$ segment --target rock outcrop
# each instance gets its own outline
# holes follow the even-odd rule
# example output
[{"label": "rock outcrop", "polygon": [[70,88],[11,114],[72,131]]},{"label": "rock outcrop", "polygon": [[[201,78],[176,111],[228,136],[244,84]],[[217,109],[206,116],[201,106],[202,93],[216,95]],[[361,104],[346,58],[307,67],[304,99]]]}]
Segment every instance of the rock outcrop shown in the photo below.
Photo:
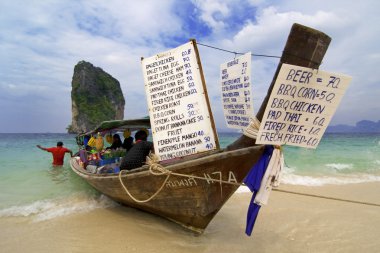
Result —
[{"label": "rock outcrop", "polygon": [[72,123],[68,128],[68,133],[81,133],[86,132],[96,127],[100,122],[108,120],[123,119],[125,102],[123,94],[119,82],[109,74],[104,71],[101,68],[93,66],[90,62],[80,61],[74,68],[74,72],[72,80],[72,89],[71,93],[72,103]]}]

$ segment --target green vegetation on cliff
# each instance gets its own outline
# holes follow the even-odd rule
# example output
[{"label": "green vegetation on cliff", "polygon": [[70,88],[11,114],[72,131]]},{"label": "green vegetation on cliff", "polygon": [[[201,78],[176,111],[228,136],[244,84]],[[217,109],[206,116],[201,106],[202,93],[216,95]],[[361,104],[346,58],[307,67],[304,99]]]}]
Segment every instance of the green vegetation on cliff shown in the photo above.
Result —
[{"label": "green vegetation on cliff", "polygon": [[72,93],[71,91],[72,104],[73,122],[68,128],[68,132],[75,132],[75,133],[88,131],[96,126],[101,122],[106,120],[123,119],[125,101],[118,81],[100,68],[94,66],[90,63],[82,61],[75,66],[72,84]]}]

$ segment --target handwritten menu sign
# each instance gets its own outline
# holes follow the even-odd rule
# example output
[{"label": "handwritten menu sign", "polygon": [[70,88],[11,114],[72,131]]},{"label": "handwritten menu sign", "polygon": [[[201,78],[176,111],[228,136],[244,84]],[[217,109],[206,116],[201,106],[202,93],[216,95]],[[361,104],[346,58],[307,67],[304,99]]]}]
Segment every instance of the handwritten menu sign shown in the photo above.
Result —
[{"label": "handwritten menu sign", "polygon": [[253,101],[251,97],[251,86],[250,82],[251,78],[251,52],[246,54],[226,63],[220,65],[221,73],[220,73],[222,93],[222,101],[226,123],[229,128],[242,129],[246,128],[248,125],[250,120],[250,116],[253,115]]},{"label": "handwritten menu sign", "polygon": [[208,94],[203,84],[202,79],[201,67],[198,63],[198,55],[193,41],[173,49],[142,60],[142,65],[149,112],[152,129],[155,152],[160,158],[160,160],[166,160],[211,150],[216,149],[216,135],[212,126],[211,117],[206,94]]},{"label": "handwritten menu sign", "polygon": [[273,89],[260,126],[256,143],[261,144],[267,144],[280,145],[284,144],[309,148],[316,148],[320,141],[324,133],[352,78],[348,76],[286,64],[283,64]]}]

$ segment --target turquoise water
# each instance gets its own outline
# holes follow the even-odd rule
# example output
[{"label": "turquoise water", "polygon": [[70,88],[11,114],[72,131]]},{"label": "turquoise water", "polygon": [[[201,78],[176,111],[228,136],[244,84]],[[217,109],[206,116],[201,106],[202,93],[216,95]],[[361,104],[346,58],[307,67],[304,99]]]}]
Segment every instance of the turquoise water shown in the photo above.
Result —
[{"label": "turquoise water", "polygon": [[284,150],[286,165],[282,182],[291,184],[312,185],[337,184],[355,183],[376,181],[380,181],[380,134],[368,134],[362,133],[338,134],[326,133],[323,138],[317,149],[314,150],[288,146]]},{"label": "turquoise water", "polygon": [[[112,206],[116,204],[94,190],[83,180],[76,175],[69,167],[69,154],[65,158],[65,165],[61,167],[51,167],[51,154],[36,148],[37,143],[45,147],[55,146],[57,141],[63,141],[64,145],[75,152],[77,148],[73,134],[48,134],[0,134],[0,217],[15,216],[31,216],[37,220],[44,220],[71,213]],[[286,167],[282,174],[282,182],[288,184],[311,185],[340,184],[380,181],[380,134],[325,134],[318,148],[313,150],[288,146],[284,148]],[[225,147],[236,139],[241,134],[233,133],[219,133],[220,147]]]}]

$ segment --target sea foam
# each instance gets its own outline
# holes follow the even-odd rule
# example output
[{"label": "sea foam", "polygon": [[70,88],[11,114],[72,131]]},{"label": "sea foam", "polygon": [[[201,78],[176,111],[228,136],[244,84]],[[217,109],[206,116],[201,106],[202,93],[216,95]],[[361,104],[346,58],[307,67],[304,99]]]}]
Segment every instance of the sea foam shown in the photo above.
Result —
[{"label": "sea foam", "polygon": [[37,222],[40,221],[49,220],[58,217],[64,216],[75,213],[81,213],[88,212],[95,209],[101,208],[105,208],[117,206],[118,204],[102,194],[98,197],[94,198],[90,198],[87,196],[79,196],[64,199],[46,200],[37,201],[27,205],[15,206],[0,210],[0,217],[31,217],[33,221]]},{"label": "sea foam", "polygon": [[370,182],[375,182],[380,181],[380,176],[371,175],[367,174],[361,174],[351,175],[343,177],[327,176],[304,176],[293,174],[284,174],[281,179],[281,183],[295,185],[312,186],[335,185],[352,184]]},{"label": "sea foam", "polygon": [[333,163],[329,163],[331,164],[326,164],[326,167],[331,168],[338,171],[348,170],[353,168],[353,164],[349,164]]},{"label": "sea foam", "polygon": [[[281,176],[280,184],[298,185],[305,186],[313,186],[334,185],[338,185],[353,184],[371,182],[380,182],[380,176],[368,175],[361,175],[346,177],[320,177],[304,176],[292,174],[285,174]],[[238,187],[237,193],[250,192],[249,188],[245,186]]]},{"label": "sea foam", "polygon": [[[318,176],[300,175],[296,173],[297,169],[295,168],[285,167],[281,173],[280,178],[280,184],[298,185],[305,186],[313,186],[334,185],[355,184],[359,183],[374,182],[380,182],[380,175],[375,175],[362,173],[358,173],[346,175],[342,175],[332,174],[324,176]],[[338,170],[350,169],[354,166],[351,164],[330,164],[330,166]],[[249,188],[245,186],[238,187],[237,193],[250,192]]]}]

